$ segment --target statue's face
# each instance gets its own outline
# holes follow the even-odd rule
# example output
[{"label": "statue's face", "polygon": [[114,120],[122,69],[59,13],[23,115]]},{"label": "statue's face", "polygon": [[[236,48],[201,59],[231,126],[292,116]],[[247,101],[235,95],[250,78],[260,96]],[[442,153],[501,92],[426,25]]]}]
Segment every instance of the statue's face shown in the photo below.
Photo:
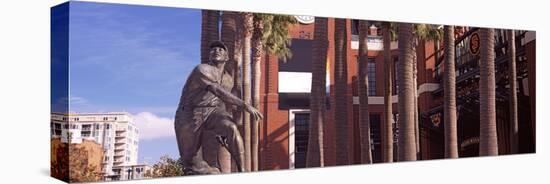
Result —
[{"label": "statue's face", "polygon": [[210,60],[214,62],[224,62],[228,60],[228,56],[227,52],[224,48],[220,47],[212,47],[210,51]]}]

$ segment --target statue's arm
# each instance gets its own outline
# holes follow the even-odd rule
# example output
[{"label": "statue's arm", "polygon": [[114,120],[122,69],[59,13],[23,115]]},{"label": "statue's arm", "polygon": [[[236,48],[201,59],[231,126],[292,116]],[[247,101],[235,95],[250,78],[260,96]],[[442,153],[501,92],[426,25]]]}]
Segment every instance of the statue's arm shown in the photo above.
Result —
[{"label": "statue's arm", "polygon": [[238,98],[234,95],[224,89],[221,85],[215,83],[211,83],[213,84],[208,85],[206,89],[211,92],[223,101],[232,105],[235,105],[241,108],[244,108],[245,106],[246,105],[244,101]]},{"label": "statue's arm", "polygon": [[194,72],[200,74],[199,80],[202,85],[207,87],[205,88],[224,102],[229,104],[238,106],[240,108],[245,110],[250,113],[256,119],[262,119],[263,117],[259,111],[250,105],[245,103],[244,101],[240,99],[224,88],[218,83],[214,82],[213,78],[212,73],[208,66],[201,64],[196,68]]},{"label": "statue's arm", "polygon": [[214,83],[214,84],[209,85],[208,84],[207,89],[223,101],[230,104],[235,105],[241,108],[242,108],[251,114],[254,119],[263,119],[263,115],[255,108],[248,104],[247,104],[242,100],[238,98],[223,88],[218,84]]}]

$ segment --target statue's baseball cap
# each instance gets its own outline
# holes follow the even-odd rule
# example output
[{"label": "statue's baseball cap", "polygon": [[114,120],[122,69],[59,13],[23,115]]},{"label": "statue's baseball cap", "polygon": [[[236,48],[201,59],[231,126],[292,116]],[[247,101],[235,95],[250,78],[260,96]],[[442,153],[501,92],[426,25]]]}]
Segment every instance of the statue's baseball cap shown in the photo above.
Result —
[{"label": "statue's baseball cap", "polygon": [[223,42],[219,41],[213,41],[212,43],[211,41],[209,48],[220,47],[226,50],[224,51],[227,51],[228,50],[226,46]]}]

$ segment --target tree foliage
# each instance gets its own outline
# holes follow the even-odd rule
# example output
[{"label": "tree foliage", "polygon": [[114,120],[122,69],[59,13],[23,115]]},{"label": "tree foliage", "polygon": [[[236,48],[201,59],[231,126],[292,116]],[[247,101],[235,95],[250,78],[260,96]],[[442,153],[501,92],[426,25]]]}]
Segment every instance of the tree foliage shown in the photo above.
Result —
[{"label": "tree foliage", "polygon": [[144,175],[146,177],[150,177],[154,178],[165,177],[182,176],[184,174],[182,168],[182,160],[180,159],[174,159],[170,157],[167,155],[160,157],[160,161],[153,165],[151,169],[146,171]]},{"label": "tree foliage", "polygon": [[[51,175],[54,177],[64,181],[71,182],[96,182],[101,180],[101,175],[100,173],[101,169],[99,165],[93,164],[93,161],[91,160],[92,154],[87,148],[79,144],[75,144],[61,143],[59,139],[52,139],[51,144]],[[102,158],[104,156],[100,155],[98,158]]]},{"label": "tree foliage", "polygon": [[283,15],[265,14],[257,13],[253,15],[263,19],[263,30],[262,41],[264,49],[270,54],[276,55],[281,59],[285,61],[289,58],[292,57],[292,53],[290,49],[291,41],[291,37],[288,30],[290,25],[297,23],[297,20],[292,16],[287,15]]}]

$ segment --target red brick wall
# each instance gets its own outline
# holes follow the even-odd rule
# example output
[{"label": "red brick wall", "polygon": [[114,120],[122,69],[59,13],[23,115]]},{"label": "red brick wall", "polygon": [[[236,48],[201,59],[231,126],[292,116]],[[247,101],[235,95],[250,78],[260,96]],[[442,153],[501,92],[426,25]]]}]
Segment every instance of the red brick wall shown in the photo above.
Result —
[{"label": "red brick wall", "polygon": [[[288,144],[289,116],[288,110],[279,110],[278,105],[278,62],[275,56],[267,56],[263,58],[262,66],[261,99],[261,110],[264,114],[265,119],[261,122],[260,131],[260,170],[280,169],[289,168]],[[358,49],[351,49],[351,21],[348,19],[347,26],[348,35],[347,39],[348,49],[347,53],[348,65],[348,85],[347,100],[349,105],[348,112],[348,125],[350,129],[348,133],[349,151],[350,164],[360,162],[360,145],[358,141],[358,106],[354,107],[352,98],[356,92],[356,84],[354,78],[357,77],[358,66],[357,59]],[[325,128],[324,138],[325,164],[327,166],[335,165],[335,149],[334,100],[335,100],[334,91],[334,18],[328,18],[328,36],[329,46],[327,56],[330,68],[330,101],[331,107],[327,112],[327,122]],[[418,85],[428,82],[435,83],[434,74],[435,69],[434,44],[430,42],[416,49],[419,54],[418,73]],[[369,51],[368,56],[375,57],[376,65],[376,96],[382,97],[384,92],[384,60],[382,51]],[[288,29],[293,38],[308,39],[313,39],[314,24],[295,24]],[[429,109],[437,104],[431,103],[431,96],[426,93],[421,95],[418,101],[421,111]],[[372,114],[379,114],[384,117],[384,105],[369,105],[369,112]],[[397,104],[393,103],[393,112],[397,114]],[[398,55],[398,50],[392,50],[392,57]],[[382,124],[385,118],[381,118]]]},{"label": "red brick wall", "polygon": [[277,58],[272,56],[264,56],[262,64],[262,78],[260,88],[261,97],[260,104],[260,111],[263,112],[264,118],[260,123],[260,137],[259,156],[260,162],[259,167],[261,170],[284,169],[289,168],[288,134],[289,126],[288,119],[289,121],[288,111],[284,110],[279,110],[278,105],[278,67]]}]

